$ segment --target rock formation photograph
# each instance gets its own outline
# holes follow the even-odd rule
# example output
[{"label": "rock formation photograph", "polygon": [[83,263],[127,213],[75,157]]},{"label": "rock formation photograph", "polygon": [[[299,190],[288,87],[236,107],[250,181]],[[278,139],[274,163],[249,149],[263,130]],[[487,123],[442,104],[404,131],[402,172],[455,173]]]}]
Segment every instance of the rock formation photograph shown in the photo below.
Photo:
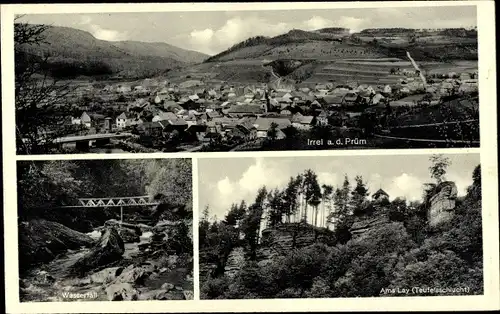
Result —
[{"label": "rock formation photograph", "polygon": [[483,262],[481,188],[481,170],[479,153],[434,155],[427,154],[407,155],[340,156],[241,158],[199,159],[199,166],[199,214],[200,299],[321,298],[358,297],[483,295]]},{"label": "rock formation photograph", "polygon": [[76,160],[18,161],[17,166],[19,280],[20,302],[58,301],[187,300],[193,299],[192,185],[191,159],[146,159],[110,160]]}]

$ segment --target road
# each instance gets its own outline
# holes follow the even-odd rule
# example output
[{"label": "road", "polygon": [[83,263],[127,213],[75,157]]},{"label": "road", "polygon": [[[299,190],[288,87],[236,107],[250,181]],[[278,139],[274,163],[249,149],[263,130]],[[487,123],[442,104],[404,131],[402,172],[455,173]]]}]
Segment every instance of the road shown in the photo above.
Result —
[{"label": "road", "polygon": [[84,135],[72,136],[62,137],[54,139],[53,143],[66,143],[91,140],[109,139],[114,138],[129,137],[133,135],[130,133],[102,133],[100,134],[92,134]]}]

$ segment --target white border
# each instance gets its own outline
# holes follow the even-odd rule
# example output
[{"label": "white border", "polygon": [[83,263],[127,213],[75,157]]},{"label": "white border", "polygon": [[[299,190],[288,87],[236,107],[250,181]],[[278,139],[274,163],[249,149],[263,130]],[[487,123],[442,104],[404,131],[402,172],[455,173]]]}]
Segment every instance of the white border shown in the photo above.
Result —
[{"label": "white border", "polygon": [[[230,311],[234,312],[255,311],[323,311],[356,310],[481,310],[500,308],[499,285],[498,209],[497,154],[495,35],[494,1],[407,1],[409,2],[303,3],[258,3],[114,4],[71,4],[5,5],[1,5],[2,59],[3,158],[4,162],[4,210],[6,301],[7,313],[89,313],[98,311],[110,313],[155,312],[179,312],[202,311],[207,312]],[[442,6],[459,6],[476,4],[479,34],[480,131],[482,148],[462,149],[424,149],[360,150],[254,152],[121,154],[107,154],[15,156],[14,109],[13,14],[38,13],[82,13],[179,11],[260,10],[356,8]],[[446,297],[396,297],[276,300],[196,300],[199,295],[198,278],[197,228],[198,206],[198,179],[197,158],[217,158],[289,156],[403,155],[408,154],[431,154],[436,152],[447,154],[479,153],[482,164],[484,276],[485,292],[484,296]],[[194,264],[195,301],[157,301],[89,302],[67,303],[56,302],[46,303],[20,303],[18,292],[17,231],[16,172],[16,160],[92,159],[169,158],[193,157],[193,211],[195,216],[193,220]]]}]

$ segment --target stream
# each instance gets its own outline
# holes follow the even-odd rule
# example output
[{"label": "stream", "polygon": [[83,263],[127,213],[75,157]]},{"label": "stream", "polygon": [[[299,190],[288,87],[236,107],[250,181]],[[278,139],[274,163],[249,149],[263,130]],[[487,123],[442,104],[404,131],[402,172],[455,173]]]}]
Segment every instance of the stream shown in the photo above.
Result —
[{"label": "stream", "polygon": [[[21,289],[20,298],[21,302],[50,302],[73,301],[109,301],[105,290],[106,284],[92,280],[92,274],[80,278],[65,276],[65,271],[78,260],[92,250],[88,248],[82,248],[78,250],[70,250],[58,256],[50,262],[36,267],[32,269],[22,276],[20,282]],[[163,269],[153,276],[146,278],[143,284],[136,290],[142,293],[160,289],[164,283],[172,283],[178,290],[189,291],[193,292],[193,282],[191,269],[181,266],[170,269]],[[140,238],[140,242],[124,244],[125,249],[121,263],[130,265],[138,262],[137,256],[142,252],[140,252],[139,246],[150,242],[153,233],[149,231],[144,231]],[[86,234],[96,240],[100,238],[100,231],[97,230]]]}]

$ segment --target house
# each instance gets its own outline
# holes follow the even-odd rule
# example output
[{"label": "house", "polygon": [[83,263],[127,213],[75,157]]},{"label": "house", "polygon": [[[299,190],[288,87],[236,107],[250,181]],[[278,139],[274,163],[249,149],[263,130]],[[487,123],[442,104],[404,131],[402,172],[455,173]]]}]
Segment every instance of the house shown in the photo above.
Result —
[{"label": "house", "polygon": [[357,105],[359,100],[359,96],[357,93],[353,92],[350,92],[346,94],[343,99],[343,105],[348,107]]},{"label": "house", "polygon": [[181,118],[176,117],[176,119],[162,120],[157,122],[162,126],[162,127],[164,131],[170,132],[174,130],[183,131],[188,128],[188,123]]},{"label": "house", "polygon": [[78,125],[82,124],[81,119],[80,117],[71,117],[71,124],[74,125]]},{"label": "house", "polygon": [[379,188],[372,196],[372,198],[373,200],[378,202],[386,200],[388,201],[389,200],[389,196],[384,190],[380,189]]},{"label": "house", "polygon": [[163,109],[166,111],[170,111],[174,112],[176,110],[181,110],[184,108],[175,102],[171,100],[168,100],[163,103]]},{"label": "house", "polygon": [[201,141],[202,141],[205,136],[207,129],[206,125],[198,125],[194,124],[196,125],[191,125],[186,129],[186,133],[190,134],[196,138],[196,140]]},{"label": "house", "polygon": [[231,114],[235,114],[241,116],[256,115],[261,114],[263,113],[263,109],[259,105],[245,104],[240,104],[238,105],[234,105],[229,108],[228,113]]},{"label": "house", "polygon": [[85,127],[90,128],[92,125],[92,120],[90,116],[85,112],[84,111],[80,117],[80,124],[84,125]]},{"label": "house", "polygon": [[295,115],[293,116],[291,121],[293,126],[297,129],[302,130],[310,130],[314,124],[315,120],[313,116],[305,116],[298,114],[300,115]]},{"label": "house", "polygon": [[161,136],[163,131],[163,127],[160,123],[156,122],[145,122],[143,123],[138,125],[137,127],[140,133],[143,133],[144,135],[156,137]]},{"label": "house", "polygon": [[326,111],[322,110],[321,110],[319,114],[316,117],[316,123],[319,125],[328,125],[328,113]]},{"label": "house", "polygon": [[184,116],[184,121],[186,121],[188,128],[193,125],[197,125],[198,123],[197,124],[197,119],[195,115],[189,115],[185,117]]},{"label": "house", "polygon": [[390,85],[385,85],[383,91],[384,93],[388,94],[392,93],[392,89]]},{"label": "house", "polygon": [[118,129],[122,129],[129,125],[130,117],[126,115],[128,114],[126,112],[122,112],[116,119],[116,125]]},{"label": "house", "polygon": [[239,124],[227,131],[226,135],[228,138],[239,139],[247,141],[252,140],[256,138],[256,129],[254,128],[249,129],[243,125]]},{"label": "house", "polygon": [[378,104],[384,99],[385,99],[385,97],[379,93],[378,93],[376,94],[375,94],[371,100],[371,104],[373,105],[377,105]]},{"label": "house", "polygon": [[292,125],[291,121],[287,118],[276,118],[260,117],[255,120],[254,125],[257,131],[257,137],[260,138],[265,138],[267,137],[267,133],[270,129],[272,124],[275,123],[277,124],[277,128],[281,130],[291,126]]},{"label": "house", "polygon": [[222,116],[221,115],[219,112],[215,111],[208,111],[210,112],[206,112],[200,115],[200,121],[201,119],[202,123],[205,123],[214,119],[214,118],[218,118]]},{"label": "house", "polygon": [[339,95],[327,95],[322,98],[327,107],[341,107],[343,103],[343,97]]},{"label": "house", "polygon": [[152,122],[156,122],[166,120],[176,120],[179,118],[172,112],[160,112],[159,114],[154,116],[152,120]]}]

